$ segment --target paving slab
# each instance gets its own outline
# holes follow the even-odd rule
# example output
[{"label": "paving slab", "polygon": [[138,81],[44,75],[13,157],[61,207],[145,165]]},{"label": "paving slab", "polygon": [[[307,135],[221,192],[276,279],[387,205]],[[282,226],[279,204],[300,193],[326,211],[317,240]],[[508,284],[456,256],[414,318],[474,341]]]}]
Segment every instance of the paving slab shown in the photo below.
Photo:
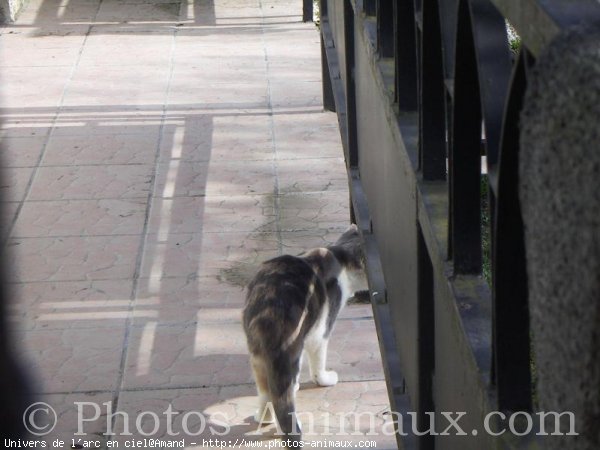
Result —
[{"label": "paving slab", "polygon": [[92,199],[90,200],[67,200],[29,201],[25,202],[13,229],[13,237],[58,237],[81,236],[116,235],[138,235],[143,231],[146,209],[146,199]]},{"label": "paving slab", "polygon": [[[92,328],[125,328],[133,303],[132,295],[133,279],[115,280],[65,281],[44,282],[31,282],[9,285],[12,301],[9,306],[16,326],[20,330],[38,329],[43,330],[55,329]],[[143,303],[149,302],[140,299],[138,315],[146,314],[156,316],[153,310],[148,312],[141,309]]]},{"label": "paving slab", "polygon": [[[349,196],[336,114],[322,111],[320,41],[316,26],[301,22],[302,0],[31,0],[16,23],[0,29],[2,180],[1,192],[5,219],[0,232],[9,266],[10,311],[15,345],[33,379],[37,397],[56,411],[56,428],[42,439],[63,439],[68,445],[93,441],[102,448],[146,438],[183,442],[186,449],[275,445],[276,428],[253,421],[257,401],[241,321],[245,287],[263,260],[285,253],[293,254],[333,243],[349,224]],[[315,386],[304,366],[297,402],[307,441],[317,443],[349,441],[356,448],[396,449],[371,305],[351,304],[341,314],[331,339],[328,367],[339,372],[340,382],[329,389]]]}]

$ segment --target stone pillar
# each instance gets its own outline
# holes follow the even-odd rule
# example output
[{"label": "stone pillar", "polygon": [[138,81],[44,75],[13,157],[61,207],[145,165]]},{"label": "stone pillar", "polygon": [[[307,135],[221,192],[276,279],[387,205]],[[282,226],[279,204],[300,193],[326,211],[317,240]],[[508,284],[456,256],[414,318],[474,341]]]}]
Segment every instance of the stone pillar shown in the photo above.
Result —
[{"label": "stone pillar", "polygon": [[[520,193],[524,224],[530,297],[530,314],[538,381],[538,411],[574,412],[577,436],[549,436],[545,438],[544,449],[596,450],[600,448],[600,53],[600,32],[597,26],[586,29],[576,29],[559,36],[539,57],[528,81],[521,122]],[[566,425],[568,421],[564,416],[562,421]]]},{"label": "stone pillar", "polygon": [[8,23],[13,22],[24,5],[26,0],[0,0],[0,23]]}]

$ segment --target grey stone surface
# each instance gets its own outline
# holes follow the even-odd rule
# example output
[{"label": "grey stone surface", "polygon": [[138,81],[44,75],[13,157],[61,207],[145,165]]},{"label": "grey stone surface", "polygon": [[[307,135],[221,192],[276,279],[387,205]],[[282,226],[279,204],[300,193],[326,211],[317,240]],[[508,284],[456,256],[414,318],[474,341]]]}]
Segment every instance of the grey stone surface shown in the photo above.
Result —
[{"label": "grey stone surface", "polygon": [[0,0],[0,23],[8,23],[14,21],[18,15],[25,3],[25,0]]},{"label": "grey stone surface", "polygon": [[600,30],[596,28],[576,29],[558,37],[540,57],[529,81],[522,118],[520,174],[521,200],[525,229],[530,295],[531,322],[537,366],[539,411],[572,411],[575,415],[577,436],[549,436],[543,447],[548,449],[593,450],[600,449],[600,147]]}]

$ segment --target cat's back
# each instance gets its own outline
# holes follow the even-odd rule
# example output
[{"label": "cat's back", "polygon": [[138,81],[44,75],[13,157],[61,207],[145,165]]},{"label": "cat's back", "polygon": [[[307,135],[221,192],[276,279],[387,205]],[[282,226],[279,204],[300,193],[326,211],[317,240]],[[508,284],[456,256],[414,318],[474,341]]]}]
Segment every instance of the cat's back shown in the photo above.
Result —
[{"label": "cat's back", "polygon": [[249,283],[247,288],[246,305],[246,309],[258,303],[268,305],[275,307],[284,303],[289,306],[299,296],[305,298],[310,288],[310,285],[314,283],[315,273],[309,264],[303,259],[299,257],[290,255],[283,255],[264,262],[258,272]]},{"label": "cat's back", "polygon": [[269,334],[269,341],[275,345],[277,341],[285,340],[290,333],[295,329],[308,305],[310,298],[315,295],[315,290],[320,291],[316,285],[318,280],[314,271],[311,267],[303,258],[289,255],[283,255],[264,262],[257,273],[248,285],[245,307],[243,313],[243,323],[248,337],[265,334]]}]

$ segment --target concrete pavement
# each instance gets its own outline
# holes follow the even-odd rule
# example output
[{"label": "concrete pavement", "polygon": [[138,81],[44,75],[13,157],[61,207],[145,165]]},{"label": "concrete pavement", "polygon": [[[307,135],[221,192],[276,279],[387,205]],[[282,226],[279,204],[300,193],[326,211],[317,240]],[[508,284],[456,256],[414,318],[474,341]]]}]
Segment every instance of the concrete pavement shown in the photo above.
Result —
[{"label": "concrete pavement", "polygon": [[[0,29],[3,168],[4,222],[2,232],[10,260],[9,279],[14,301],[11,309],[18,350],[36,378],[36,391],[57,413],[57,426],[45,439],[62,439],[67,449],[75,432],[82,431],[81,441],[118,442],[157,438],[161,448],[185,438],[185,448],[214,448],[216,443],[273,442],[273,427],[258,429],[251,419],[256,401],[240,319],[244,285],[261,260],[283,253],[293,253],[332,242],[347,227],[349,218],[347,185],[336,115],[323,111],[321,100],[319,36],[314,25],[301,23],[301,0],[31,0],[17,23]],[[307,441],[349,441],[367,448],[395,449],[395,438],[385,435],[389,406],[370,305],[350,305],[343,313],[332,338],[329,365],[340,374],[340,384],[321,389],[309,382],[306,372],[298,396],[298,411],[313,414],[314,427],[304,418]]]}]

